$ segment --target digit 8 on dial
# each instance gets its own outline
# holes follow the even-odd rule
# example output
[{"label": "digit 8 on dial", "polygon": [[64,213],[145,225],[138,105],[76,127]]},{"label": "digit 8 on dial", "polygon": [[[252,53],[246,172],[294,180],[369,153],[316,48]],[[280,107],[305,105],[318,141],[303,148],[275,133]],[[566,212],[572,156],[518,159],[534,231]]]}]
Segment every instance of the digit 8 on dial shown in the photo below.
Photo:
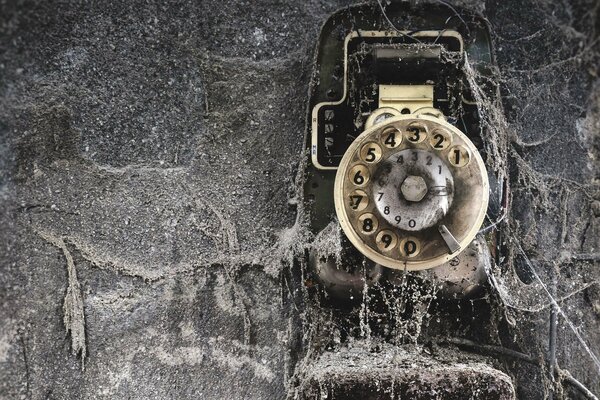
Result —
[{"label": "digit 8 on dial", "polygon": [[443,119],[428,115],[411,115],[392,117],[367,129],[352,143],[342,158],[336,175],[334,194],[336,212],[343,231],[354,246],[368,258],[377,263],[390,268],[416,270],[435,267],[453,258],[473,240],[483,221],[487,208],[489,186],[485,166],[479,152],[466,135]]}]

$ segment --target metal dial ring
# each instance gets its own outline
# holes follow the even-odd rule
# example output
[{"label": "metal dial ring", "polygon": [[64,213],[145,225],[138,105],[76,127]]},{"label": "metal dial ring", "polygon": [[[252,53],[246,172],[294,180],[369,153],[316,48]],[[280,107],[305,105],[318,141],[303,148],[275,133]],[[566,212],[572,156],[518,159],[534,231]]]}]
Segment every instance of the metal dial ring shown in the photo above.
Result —
[{"label": "metal dial ring", "polygon": [[336,212],[344,233],[356,248],[372,261],[389,268],[413,270],[432,268],[450,260],[468,246],[475,237],[484,219],[488,204],[489,186],[485,165],[477,149],[466,135],[443,119],[424,114],[394,116],[365,130],[350,146],[342,159],[336,175],[334,194]]}]

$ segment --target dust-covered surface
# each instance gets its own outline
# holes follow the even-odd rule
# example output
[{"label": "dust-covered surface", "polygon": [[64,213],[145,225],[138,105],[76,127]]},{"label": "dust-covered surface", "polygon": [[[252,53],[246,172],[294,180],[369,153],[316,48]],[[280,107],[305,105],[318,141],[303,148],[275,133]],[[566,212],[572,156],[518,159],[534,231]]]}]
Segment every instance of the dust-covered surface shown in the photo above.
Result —
[{"label": "dust-covered surface", "polygon": [[[2,1],[0,5],[0,257],[0,398],[67,399],[90,398],[284,398],[320,358],[316,351],[345,351],[344,339],[332,336],[333,346],[320,343],[324,332],[335,334],[340,316],[296,299],[306,294],[289,278],[293,253],[301,254],[310,239],[296,217],[299,190],[296,172],[303,159],[307,96],[318,29],[328,15],[347,3],[331,1],[287,2],[138,2],[93,4]],[[450,339],[445,345],[471,353],[479,350],[489,357],[481,361],[512,378],[519,399],[542,399],[555,388],[554,397],[582,398],[563,377],[572,375],[597,395],[600,391],[600,309],[600,200],[598,195],[600,108],[598,69],[599,3],[591,0],[567,3],[559,1],[456,3],[484,13],[491,23],[498,59],[497,79],[503,94],[503,105],[480,99],[493,128],[492,150],[507,160],[512,196],[511,218],[505,226],[508,252],[520,277],[496,269],[484,308],[489,307],[489,320],[479,321],[462,305],[452,334],[469,336],[475,330],[492,348]],[[411,313],[396,314],[395,345],[421,345],[440,331],[430,306],[435,296],[434,289],[416,289],[401,276],[396,285],[410,295],[398,295],[396,307],[403,310],[411,297]],[[357,336],[371,340],[368,297],[358,307]],[[553,386],[548,371],[552,338],[556,340],[557,384]],[[557,322],[556,335],[551,334],[552,308]],[[520,351],[508,357],[506,346]]]},{"label": "dust-covered surface", "polygon": [[385,345],[374,351],[368,343],[357,342],[350,345],[342,351],[334,353],[325,353],[315,362],[312,370],[301,386],[301,399],[326,398],[360,399],[373,398],[406,398],[427,400],[432,398],[455,399],[490,399],[507,400],[514,399],[514,391],[510,377],[472,356],[467,356],[463,353],[436,348],[434,357],[418,348],[411,346],[400,347]]}]

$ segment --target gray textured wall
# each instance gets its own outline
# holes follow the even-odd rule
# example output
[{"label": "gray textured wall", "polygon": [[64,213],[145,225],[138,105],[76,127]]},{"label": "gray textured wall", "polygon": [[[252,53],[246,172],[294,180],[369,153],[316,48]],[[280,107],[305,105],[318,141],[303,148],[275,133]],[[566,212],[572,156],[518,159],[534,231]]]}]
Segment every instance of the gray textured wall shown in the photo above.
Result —
[{"label": "gray textured wall", "polygon": [[[280,274],[292,248],[304,239],[294,224],[295,171],[301,159],[311,61],[319,28],[330,13],[346,4],[340,1],[274,2],[93,2],[0,1],[0,399],[152,398],[263,399],[282,398],[286,391],[285,374],[291,367],[289,353],[292,327]],[[514,232],[546,280],[557,270],[560,304],[596,355],[600,349],[600,300],[598,260],[600,233],[597,170],[600,94],[598,79],[598,3],[591,1],[490,2],[466,4],[485,13],[493,27],[507,116],[514,205]],[[510,292],[506,312],[522,329],[517,339],[538,355],[546,351],[548,301]],[[559,325],[559,362],[597,392],[600,388],[598,370],[562,319]],[[543,398],[543,386],[528,387],[526,381],[519,390],[524,398]],[[512,366],[512,376],[524,375],[530,366]]]}]

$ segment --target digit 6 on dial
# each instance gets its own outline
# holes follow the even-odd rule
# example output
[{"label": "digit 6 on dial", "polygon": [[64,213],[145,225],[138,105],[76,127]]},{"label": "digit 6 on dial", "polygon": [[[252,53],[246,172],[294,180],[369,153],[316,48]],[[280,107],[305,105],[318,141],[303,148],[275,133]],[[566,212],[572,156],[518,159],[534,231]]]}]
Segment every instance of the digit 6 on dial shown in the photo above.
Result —
[{"label": "digit 6 on dial", "polygon": [[377,263],[390,268],[416,270],[435,267],[453,258],[471,243],[480,228],[487,210],[489,187],[486,169],[478,150],[465,134],[441,118],[423,114],[392,117],[369,128],[356,138],[343,156],[336,174],[334,197],[337,216],[344,232],[353,245],[368,258]]}]

